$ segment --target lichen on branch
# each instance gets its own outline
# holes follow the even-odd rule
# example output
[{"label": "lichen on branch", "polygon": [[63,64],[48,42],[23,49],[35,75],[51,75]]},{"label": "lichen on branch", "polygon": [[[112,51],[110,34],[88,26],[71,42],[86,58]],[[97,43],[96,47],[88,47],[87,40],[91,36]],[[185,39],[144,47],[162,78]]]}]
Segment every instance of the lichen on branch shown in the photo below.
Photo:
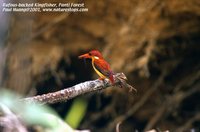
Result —
[{"label": "lichen on branch", "polygon": [[33,97],[29,97],[24,99],[26,101],[34,102],[35,101],[40,102],[45,104],[47,103],[51,104],[59,102],[63,102],[75,97],[77,97],[77,96],[91,92],[93,92],[105,89],[109,87],[114,86],[118,86],[122,88],[128,88],[131,90],[135,90],[136,92],[136,89],[132,87],[132,86],[127,83],[126,82],[126,76],[122,73],[118,73],[114,75],[115,82],[114,85],[112,85],[108,79],[101,80],[97,79],[96,80],[88,81],[81,83],[71,87],[69,87],[59,91],[45,94],[41,95],[38,95]]}]

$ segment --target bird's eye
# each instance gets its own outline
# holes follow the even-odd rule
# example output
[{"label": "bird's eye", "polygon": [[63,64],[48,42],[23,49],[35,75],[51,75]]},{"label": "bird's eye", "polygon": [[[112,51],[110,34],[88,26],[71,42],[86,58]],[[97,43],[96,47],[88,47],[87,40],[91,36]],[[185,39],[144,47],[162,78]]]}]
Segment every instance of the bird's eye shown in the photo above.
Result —
[{"label": "bird's eye", "polygon": [[91,56],[91,53],[88,54]]}]

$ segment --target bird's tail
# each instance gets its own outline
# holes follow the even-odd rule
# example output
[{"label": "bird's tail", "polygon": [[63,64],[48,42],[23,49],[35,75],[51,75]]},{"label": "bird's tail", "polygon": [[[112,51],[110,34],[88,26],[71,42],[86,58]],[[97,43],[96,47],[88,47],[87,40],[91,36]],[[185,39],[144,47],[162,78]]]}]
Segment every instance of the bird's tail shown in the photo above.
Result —
[{"label": "bird's tail", "polygon": [[114,76],[113,78],[114,74],[112,73],[110,73],[109,77],[109,81],[110,80],[113,85],[114,83]]}]

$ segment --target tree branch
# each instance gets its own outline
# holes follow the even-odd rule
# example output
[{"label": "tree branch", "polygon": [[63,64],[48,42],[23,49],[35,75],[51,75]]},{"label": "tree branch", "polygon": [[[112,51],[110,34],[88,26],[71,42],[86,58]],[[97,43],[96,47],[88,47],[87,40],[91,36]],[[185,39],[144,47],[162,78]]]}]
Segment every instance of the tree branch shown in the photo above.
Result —
[{"label": "tree branch", "polygon": [[0,119],[0,131],[3,132],[15,132],[13,131],[20,132],[28,132],[27,128],[26,127],[22,122],[19,117],[12,112],[6,105],[0,102],[0,114],[1,112]]},{"label": "tree branch", "polygon": [[115,86],[119,86],[123,88],[128,88],[131,90],[135,90],[135,91],[137,90],[130,85],[126,83],[126,76],[122,73],[116,73],[118,74],[114,75],[115,82],[114,85],[112,85],[108,79],[102,80],[97,79],[92,81],[87,81],[65,89],[55,92],[45,94],[32,97],[25,98],[24,100],[27,101],[33,102],[35,101],[40,102],[45,104],[46,103],[52,104],[54,103],[66,101],[77,96],[87,93],[101,90],[105,89],[111,86]]}]

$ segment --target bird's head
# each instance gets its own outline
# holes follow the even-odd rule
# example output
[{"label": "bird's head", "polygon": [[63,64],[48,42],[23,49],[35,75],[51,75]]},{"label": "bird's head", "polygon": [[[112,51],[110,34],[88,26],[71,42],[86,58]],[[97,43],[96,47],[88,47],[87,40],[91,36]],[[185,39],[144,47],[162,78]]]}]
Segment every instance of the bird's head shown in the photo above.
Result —
[{"label": "bird's head", "polygon": [[79,56],[79,59],[85,58],[84,59],[90,58],[88,59],[94,59],[98,60],[99,59],[103,59],[102,55],[101,54],[98,50],[94,50],[90,51],[90,52]]}]

